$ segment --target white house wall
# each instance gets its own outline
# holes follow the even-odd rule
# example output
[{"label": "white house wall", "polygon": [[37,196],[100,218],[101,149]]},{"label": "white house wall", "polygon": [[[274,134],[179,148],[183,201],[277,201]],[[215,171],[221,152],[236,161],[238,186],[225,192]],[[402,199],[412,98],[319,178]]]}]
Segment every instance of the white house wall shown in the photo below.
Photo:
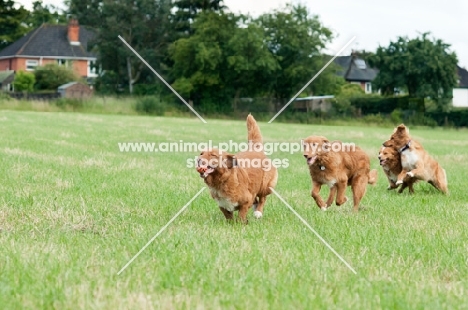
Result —
[{"label": "white house wall", "polygon": [[457,88],[453,89],[453,98],[452,103],[453,101],[453,107],[468,107],[468,88]]}]

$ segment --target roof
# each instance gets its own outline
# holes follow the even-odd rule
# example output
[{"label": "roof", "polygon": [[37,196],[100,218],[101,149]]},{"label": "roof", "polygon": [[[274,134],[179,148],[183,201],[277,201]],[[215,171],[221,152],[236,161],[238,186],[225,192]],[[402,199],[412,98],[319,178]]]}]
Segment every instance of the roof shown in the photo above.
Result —
[{"label": "roof", "polygon": [[77,84],[77,82],[70,82],[66,84],[64,84],[59,86],[58,89],[65,89],[73,85]]},{"label": "roof", "polygon": [[377,69],[369,67],[366,62],[362,59],[356,56],[351,55],[349,56],[342,56],[336,57],[334,61],[337,65],[342,68],[336,73],[345,79],[345,80],[350,81],[369,82],[375,79],[378,73]]},{"label": "roof", "polygon": [[0,71],[0,84],[4,82],[7,79],[13,75],[14,75],[14,71],[12,70],[7,70],[5,71]]},{"label": "roof", "polygon": [[461,67],[457,66],[457,71],[459,78],[459,83],[458,87],[463,88],[468,88],[468,71],[465,69]]},{"label": "roof", "polygon": [[306,100],[313,100],[326,99],[330,99],[335,97],[332,95],[327,95],[325,96],[312,96],[300,98],[299,98],[294,99],[297,101]]},{"label": "roof", "polygon": [[48,57],[58,57],[87,58],[96,58],[96,54],[88,51],[88,44],[95,36],[94,32],[80,25],[79,36],[80,45],[71,45],[68,40],[67,36],[68,32],[68,25],[55,25],[43,24],[38,28],[30,32],[4,49],[0,51],[0,58],[27,56]]}]

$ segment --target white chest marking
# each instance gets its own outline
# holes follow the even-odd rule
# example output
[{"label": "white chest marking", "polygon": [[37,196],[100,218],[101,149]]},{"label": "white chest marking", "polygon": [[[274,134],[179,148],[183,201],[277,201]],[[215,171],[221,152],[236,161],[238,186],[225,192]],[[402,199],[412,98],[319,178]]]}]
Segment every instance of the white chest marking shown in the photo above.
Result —
[{"label": "white chest marking", "polygon": [[238,205],[238,202],[234,203],[230,200],[222,195],[220,192],[213,189],[210,189],[212,195],[215,201],[217,202],[218,206],[232,212],[235,211],[235,210]]},{"label": "white chest marking", "polygon": [[406,150],[401,153],[402,157],[402,167],[408,171],[413,169],[416,167],[416,163],[417,163],[419,159],[416,153],[417,152],[411,152],[410,150]]}]

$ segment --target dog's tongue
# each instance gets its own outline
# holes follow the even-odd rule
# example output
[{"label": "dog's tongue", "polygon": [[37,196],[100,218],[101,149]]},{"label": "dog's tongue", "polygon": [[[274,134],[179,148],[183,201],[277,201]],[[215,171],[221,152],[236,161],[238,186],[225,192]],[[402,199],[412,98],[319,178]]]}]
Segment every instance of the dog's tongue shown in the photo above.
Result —
[{"label": "dog's tongue", "polygon": [[203,175],[204,178],[206,178],[209,174],[213,172],[214,170],[214,169],[210,167],[208,168],[207,169]]},{"label": "dog's tongue", "polygon": [[317,157],[317,155],[316,155],[312,157],[307,159],[307,163],[308,165],[312,165],[315,161]]},{"label": "dog's tongue", "polygon": [[211,173],[215,170],[214,169],[210,167],[205,168],[203,167],[197,167],[196,169],[197,171],[200,175],[200,177],[205,178]]},{"label": "dog's tongue", "polygon": [[380,160],[380,164],[381,166],[384,165],[385,161],[386,160]]}]

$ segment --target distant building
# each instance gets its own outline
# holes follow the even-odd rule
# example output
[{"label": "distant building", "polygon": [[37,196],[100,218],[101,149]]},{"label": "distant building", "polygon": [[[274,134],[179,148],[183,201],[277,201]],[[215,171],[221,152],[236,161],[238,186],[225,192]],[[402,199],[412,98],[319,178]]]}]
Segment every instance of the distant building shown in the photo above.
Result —
[{"label": "distant building", "polygon": [[335,58],[334,63],[340,66],[342,68],[336,73],[342,77],[348,82],[352,84],[356,84],[360,86],[366,94],[372,93],[372,82],[378,74],[378,70],[370,67],[369,66],[364,59],[360,58],[357,54],[352,53],[350,56],[339,56]]},{"label": "distant building", "polygon": [[468,107],[468,71],[465,69],[461,67],[457,66],[458,81],[458,85],[453,90],[453,96],[452,103],[454,107]]},{"label": "distant building", "polygon": [[89,79],[95,78],[97,75],[95,64],[97,57],[95,53],[88,51],[88,44],[95,35],[92,31],[84,27],[80,27],[76,19],[71,19],[68,25],[54,25],[44,24],[32,31],[10,45],[0,51],[0,71],[34,71],[36,67],[51,63],[72,68],[77,75]]},{"label": "distant building", "polygon": [[64,98],[83,99],[92,97],[93,93],[93,89],[89,86],[81,83],[75,82],[71,82],[66,84],[65,84],[58,87],[57,91],[63,99]]}]

